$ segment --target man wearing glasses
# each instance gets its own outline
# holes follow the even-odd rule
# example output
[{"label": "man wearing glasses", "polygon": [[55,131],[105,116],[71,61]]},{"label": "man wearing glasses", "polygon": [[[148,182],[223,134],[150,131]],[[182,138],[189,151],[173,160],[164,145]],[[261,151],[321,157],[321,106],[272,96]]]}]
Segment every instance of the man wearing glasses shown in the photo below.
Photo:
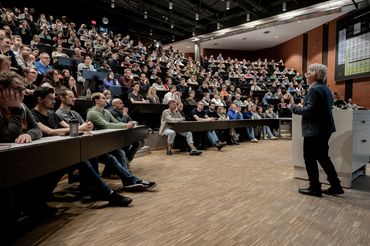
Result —
[{"label": "man wearing glasses", "polygon": [[53,68],[50,64],[50,55],[44,52],[40,54],[40,60],[35,63],[36,68],[41,75],[45,75],[45,73],[49,70],[53,69]]}]

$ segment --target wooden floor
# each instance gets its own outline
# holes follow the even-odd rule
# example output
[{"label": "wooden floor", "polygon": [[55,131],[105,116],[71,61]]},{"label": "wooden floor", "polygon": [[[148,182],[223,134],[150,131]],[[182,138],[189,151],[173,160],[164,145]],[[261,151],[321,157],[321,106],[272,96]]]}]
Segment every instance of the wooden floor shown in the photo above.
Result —
[{"label": "wooden floor", "polygon": [[[185,153],[176,153],[172,156],[166,156],[164,150],[151,152],[152,154],[135,159],[132,164],[132,170],[136,175],[145,179],[154,180],[159,183],[157,191],[131,194],[125,193],[134,199],[131,207],[126,208],[102,207],[102,203],[91,203],[85,204],[78,201],[72,202],[52,203],[60,208],[60,215],[46,223],[40,224],[29,230],[16,241],[16,245],[141,245],[145,246],[158,245],[294,245],[370,245],[370,176],[358,178],[352,190],[347,189],[342,197],[325,196],[321,198],[304,196],[297,193],[297,188],[307,186],[307,181],[294,179],[291,161],[291,140],[268,141],[256,143],[243,143],[239,146],[227,146],[221,151],[211,148],[198,157],[189,156]],[[116,187],[120,186],[120,181],[109,181]]]}]

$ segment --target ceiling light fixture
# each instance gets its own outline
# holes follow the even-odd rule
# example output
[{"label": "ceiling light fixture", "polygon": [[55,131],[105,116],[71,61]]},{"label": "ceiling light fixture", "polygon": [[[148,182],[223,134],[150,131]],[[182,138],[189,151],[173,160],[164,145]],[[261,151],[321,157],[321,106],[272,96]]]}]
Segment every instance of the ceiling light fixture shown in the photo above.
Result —
[{"label": "ceiling light fixture", "polygon": [[173,4],[170,0],[169,5],[169,9],[172,10],[173,8]]},{"label": "ceiling light fixture", "polygon": [[174,42],[175,38],[174,39],[174,35],[172,35],[172,42]]},{"label": "ceiling light fixture", "polygon": [[249,22],[250,20],[250,13],[247,13],[246,17],[246,21]]},{"label": "ceiling light fixture", "polygon": [[144,19],[147,19],[148,18],[147,13],[147,11],[144,11]]},{"label": "ceiling light fixture", "polygon": [[230,10],[230,1],[226,1],[226,10]]},{"label": "ceiling light fixture", "polygon": [[115,0],[111,0],[111,8],[115,8]]},{"label": "ceiling light fixture", "polygon": [[197,13],[195,13],[195,20],[198,21],[199,19],[199,14]]},{"label": "ceiling light fixture", "polygon": [[173,21],[170,26],[172,30],[174,27]]},{"label": "ceiling light fixture", "polygon": [[152,30],[151,28],[149,34],[151,37],[153,33],[152,34]]},{"label": "ceiling light fixture", "polygon": [[282,4],[282,10],[284,13],[287,9],[287,4],[288,3],[284,2]]},{"label": "ceiling light fixture", "polygon": [[217,23],[217,30],[219,30],[221,26],[220,23]]}]

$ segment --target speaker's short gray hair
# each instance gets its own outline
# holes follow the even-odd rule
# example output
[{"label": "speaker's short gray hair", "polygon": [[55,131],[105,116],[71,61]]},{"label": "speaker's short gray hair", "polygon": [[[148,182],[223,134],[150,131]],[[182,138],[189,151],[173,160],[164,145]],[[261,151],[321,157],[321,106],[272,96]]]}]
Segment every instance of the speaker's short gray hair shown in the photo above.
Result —
[{"label": "speaker's short gray hair", "polygon": [[322,82],[326,82],[327,74],[327,68],[324,64],[314,63],[309,66],[308,71],[309,72],[311,76],[315,76],[317,77],[317,81]]}]

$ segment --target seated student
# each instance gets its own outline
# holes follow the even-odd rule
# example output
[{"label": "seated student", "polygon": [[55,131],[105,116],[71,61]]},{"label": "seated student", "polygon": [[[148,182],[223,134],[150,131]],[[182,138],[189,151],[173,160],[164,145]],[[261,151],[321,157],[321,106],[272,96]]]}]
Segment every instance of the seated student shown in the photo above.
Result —
[{"label": "seated student", "polygon": [[175,85],[171,85],[169,88],[169,92],[167,92],[164,96],[162,103],[167,105],[170,100],[181,101],[181,97],[180,99],[179,94],[176,90],[176,86]]},{"label": "seated student", "polygon": [[[34,97],[36,101],[36,107],[32,111],[38,126],[41,130],[44,136],[48,136],[57,135],[62,136],[67,134],[70,130],[69,125],[64,121],[59,119],[55,112],[52,109],[54,108],[55,100],[54,89],[47,87],[39,87],[34,92]],[[108,200],[110,205],[117,206],[128,206],[132,202],[131,198],[119,195],[106,185],[99,176],[89,161],[85,161],[78,164],[78,167],[85,173],[91,184],[97,190],[92,194],[97,198],[104,200]],[[89,121],[79,126],[79,131],[84,132],[91,131],[93,126]],[[50,192],[52,192],[61,176],[60,175],[58,180],[53,180],[57,182],[51,183]],[[73,93],[71,90],[69,96],[73,97]]]},{"label": "seated student", "polygon": [[83,60],[83,62],[79,63],[77,67],[77,71],[78,91],[80,95],[86,95],[86,93],[87,89],[94,90],[95,88],[95,81],[93,81],[89,79],[85,79],[83,76],[83,72],[84,70],[91,71],[96,71],[95,67],[94,67],[92,59],[91,60],[90,56],[86,55]]},{"label": "seated student", "polygon": [[[274,136],[271,130],[270,126],[266,125],[263,125],[262,128],[262,135],[261,137],[266,140],[269,139],[275,140],[278,139],[278,138]],[[261,106],[257,106],[256,111],[257,115],[256,116],[257,119],[262,119],[267,118],[266,114],[263,112],[263,108]]]},{"label": "seated student", "polygon": [[214,102],[216,106],[226,106],[226,105],[225,101],[221,98],[218,92],[216,92],[215,91],[214,96],[211,100],[211,102]]},{"label": "seated student", "polygon": [[205,106],[209,106],[210,101],[211,101],[210,97],[210,93],[206,92],[204,93],[203,94],[203,99],[202,97],[201,101]]},{"label": "seated student", "polygon": [[0,141],[1,142],[29,143],[33,140],[41,138],[42,134],[37,125],[32,114],[26,106],[22,103],[26,90],[23,80],[24,80],[21,76],[14,72],[1,72],[0,75]]},{"label": "seated student", "polygon": [[[206,115],[210,118],[214,119],[215,120],[219,120],[220,115],[218,113],[216,109],[216,106],[214,102],[210,102],[209,106],[207,110],[205,110]],[[217,130],[217,135],[223,140],[227,140],[229,137],[229,131],[223,130]],[[218,106],[221,108],[224,106]]]},{"label": "seated student", "polygon": [[53,69],[53,68],[50,64],[50,57],[48,53],[44,52],[39,55],[40,59],[40,60],[35,62],[35,64],[36,68],[39,73],[39,74],[43,75],[47,72],[46,71]]},{"label": "seated student", "polygon": [[134,82],[136,83],[133,83],[133,88],[132,92],[128,94],[128,98],[131,103],[134,104],[145,104],[149,103],[149,101],[144,99],[144,98],[140,93],[139,95],[140,88],[140,84],[138,82]]},{"label": "seated student", "polygon": [[150,86],[148,90],[147,97],[146,97],[149,102],[149,103],[154,104],[159,104],[161,103],[160,99],[157,94],[157,90],[154,86]]},{"label": "seated student", "polygon": [[24,82],[23,80],[26,89],[25,94],[25,96],[23,100],[23,103],[27,105],[28,108],[32,108],[34,107],[33,92],[37,87],[34,83],[36,80],[38,72],[35,69],[26,67],[23,71],[24,78]]},{"label": "seated student", "polygon": [[[255,134],[254,129],[252,126],[248,126],[250,127],[247,127],[247,136],[252,143],[256,143],[259,141],[255,138]],[[252,105],[250,104],[248,104],[246,110],[242,113],[243,117],[243,119],[252,119],[253,115],[252,109]]]},{"label": "seated student", "polygon": [[[278,118],[278,114],[274,112],[274,105],[270,104],[268,107],[268,108],[265,112],[266,119],[267,118]],[[279,132],[278,134],[277,129],[279,128],[279,124],[276,120],[276,122],[272,124],[272,128],[274,136],[279,136]]]},{"label": "seated student", "polygon": [[[87,120],[92,122],[97,129],[116,129],[133,128],[134,124],[131,122],[126,123],[120,122],[115,118],[113,116],[105,107],[107,103],[106,103],[104,95],[101,93],[94,93],[91,99],[94,106],[88,111],[87,116]],[[143,185],[144,189],[149,190],[155,188],[157,184],[153,182],[143,180],[131,174],[130,178],[133,184],[139,184]],[[120,160],[118,160],[125,170],[129,171],[128,170],[127,164],[125,160],[126,159],[124,150],[115,150],[116,155],[114,156]]]},{"label": "seated student", "polygon": [[345,106],[346,109],[350,109],[355,110],[361,108],[363,108],[357,105],[358,104],[353,103],[352,98],[350,98],[349,97],[348,102]]},{"label": "seated student", "polygon": [[[230,128],[228,133],[230,140],[231,144],[238,145],[240,144],[238,139],[238,135],[235,130],[234,128]],[[217,113],[219,117],[218,119],[221,120],[230,120],[229,115],[228,117],[228,112],[227,112],[225,107],[220,106],[220,107],[217,108]]]},{"label": "seated student", "polygon": [[[172,127],[166,123],[175,122],[180,122],[185,121],[185,118],[178,112],[177,108],[177,104],[175,100],[170,100],[168,104],[169,106],[170,107],[162,112],[160,131],[159,129],[159,134],[163,136],[163,135],[167,136],[167,155],[172,155],[172,149],[175,137],[176,137],[176,132],[170,128]],[[186,137],[187,144],[189,145],[190,149],[191,149],[189,154],[192,155],[198,155],[202,153],[202,152],[198,150],[194,147],[192,133],[190,132],[184,132],[182,133],[177,133],[179,134]]]},{"label": "seated student", "polygon": [[[116,98],[112,100],[112,106],[108,109],[111,114],[120,122],[125,123],[133,122],[132,118],[128,115],[128,108],[124,107],[124,105],[121,99],[117,98]],[[123,148],[123,149],[125,151],[129,164],[133,159],[138,150],[142,148],[145,144],[145,140],[141,140],[137,142]]]},{"label": "seated student", "polygon": [[110,91],[105,89],[105,91],[104,89],[102,93],[105,97],[105,99],[107,103],[106,108],[109,108],[111,105],[112,96]]},{"label": "seated student", "polygon": [[[0,75],[0,142],[23,144],[29,143],[42,137],[42,133],[38,127],[36,122],[31,112],[22,102],[26,90],[24,85],[23,78],[15,72],[2,72]],[[50,207],[46,204],[49,193],[48,185],[45,185],[48,181],[57,182],[58,177],[52,178],[49,176],[44,176],[19,185],[16,189],[15,194],[16,198],[15,207],[25,214],[38,216],[51,215],[55,213],[56,209]],[[10,221],[10,217],[8,218],[1,218],[7,222]]]},{"label": "seated student", "polygon": [[156,80],[152,85],[157,91],[166,91],[166,89],[163,84],[162,81],[163,80],[159,77],[157,77]]},{"label": "seated student", "polygon": [[191,90],[189,94],[189,97],[185,99],[186,104],[189,105],[195,106],[197,103],[195,99],[194,100],[195,95],[195,91],[193,90]]},{"label": "seated student", "polygon": [[111,72],[107,73],[106,79],[105,77],[103,81],[103,82],[105,89],[107,89],[111,86],[120,86],[120,85],[117,79],[115,79],[115,75],[114,72]]},{"label": "seated student", "polygon": [[[197,108],[193,109],[191,112],[191,114],[196,121],[201,121],[205,122],[210,121],[214,121],[215,119],[207,116],[203,108],[204,108],[204,105],[200,100],[197,104]],[[215,131],[213,130],[207,132],[207,136],[209,140],[214,147],[215,145],[217,149],[220,150],[227,144],[225,143],[220,141]]]},{"label": "seated student", "polygon": [[[287,99],[281,98],[281,100],[277,107],[278,109],[279,118],[280,117],[286,117],[291,118],[292,116],[292,114],[287,103],[284,101]],[[289,102],[291,99],[290,97]]]}]

